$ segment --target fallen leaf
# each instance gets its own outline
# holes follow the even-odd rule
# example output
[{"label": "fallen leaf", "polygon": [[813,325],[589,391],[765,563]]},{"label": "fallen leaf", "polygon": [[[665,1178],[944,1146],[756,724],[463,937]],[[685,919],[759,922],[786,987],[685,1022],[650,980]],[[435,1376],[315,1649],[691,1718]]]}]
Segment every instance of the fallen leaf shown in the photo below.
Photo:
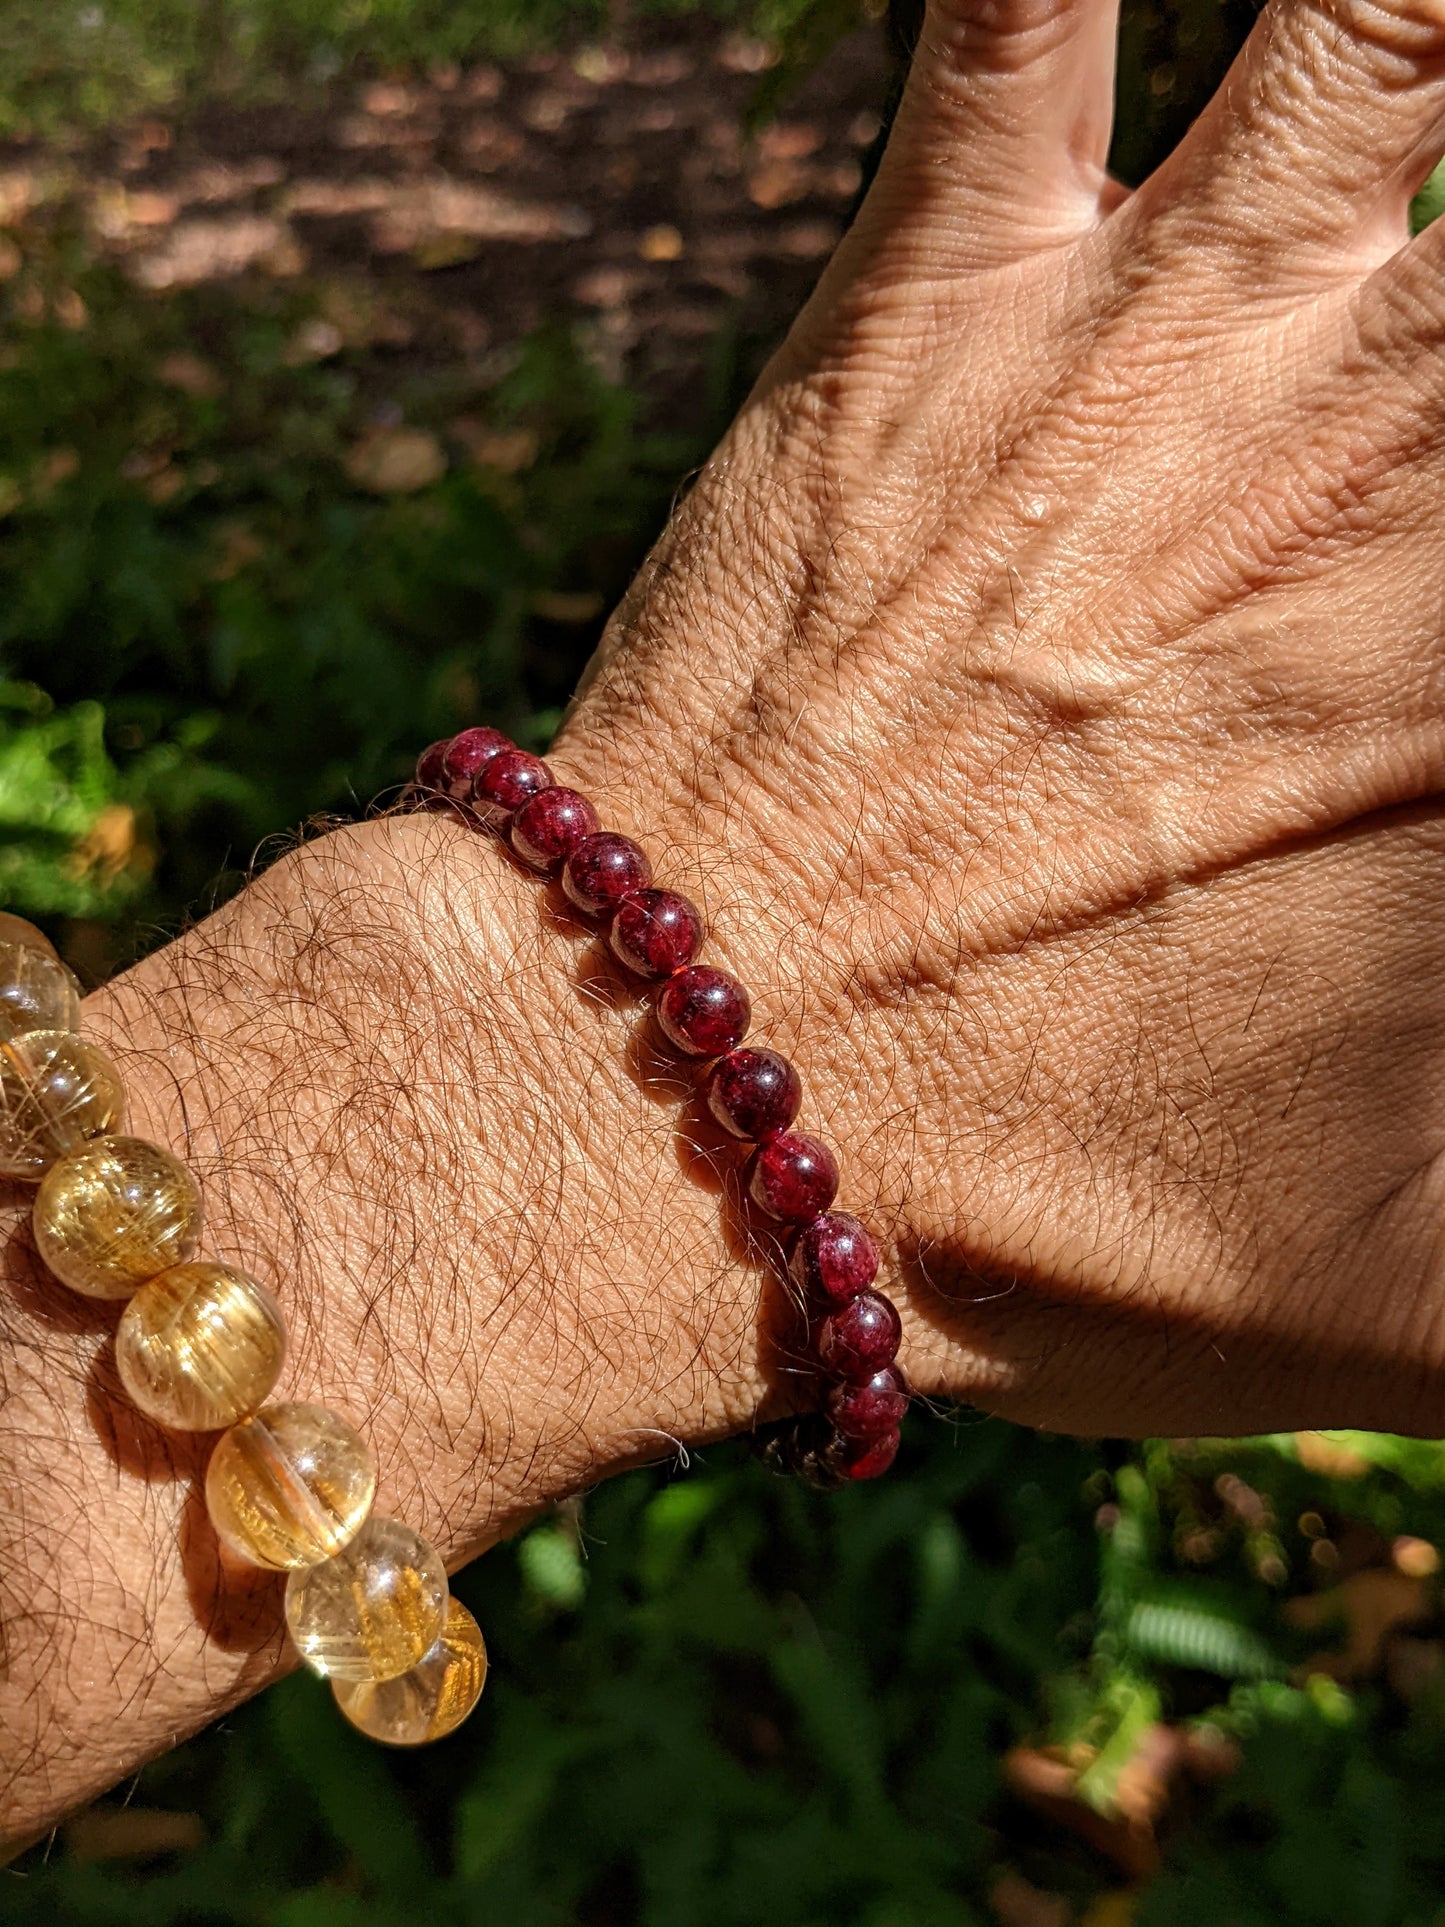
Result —
[{"label": "fallen leaf", "polygon": [[562,625],[581,625],[592,621],[603,612],[605,598],[597,591],[562,592],[554,591],[534,594],[530,605],[533,612],[545,619]]},{"label": "fallen leaf", "polygon": [[282,353],[284,365],[295,367],[313,364],[336,355],[346,346],[341,330],[332,320],[316,317],[300,324],[288,341]]},{"label": "fallen leaf", "polygon": [[345,464],[346,475],[359,487],[378,494],[411,493],[424,489],[440,479],[447,467],[445,453],[437,437],[424,429],[384,428],[363,439],[349,452]]},{"label": "fallen leaf", "polygon": [[660,263],[670,262],[681,258],[685,245],[682,234],[676,227],[669,224],[658,224],[646,230],[639,241],[638,254],[645,261]]},{"label": "fallen leaf", "polygon": [[102,883],[109,883],[127,869],[148,870],[153,862],[153,853],[138,840],[135,812],[128,805],[116,803],[101,808],[85,834],[70,851],[65,866],[70,873],[79,876],[96,875]]},{"label": "fallen leaf", "polygon": [[52,312],[59,325],[70,332],[78,332],[84,329],[89,319],[89,311],[82,297],[73,289],[62,289],[53,297]]},{"label": "fallen leaf", "polygon": [[1001,1927],[1069,1927],[1074,1918],[1073,1910],[1064,1896],[1037,1888],[1016,1872],[1008,1869],[998,1877],[989,1890],[989,1903]]},{"label": "fallen leaf", "polygon": [[263,546],[251,529],[244,523],[234,521],[223,524],[218,530],[221,546],[221,552],[211,572],[213,581],[225,581],[232,578],[263,553]]},{"label": "fallen leaf", "polygon": [[450,431],[466,448],[470,457],[476,464],[508,474],[516,473],[529,467],[535,461],[539,447],[539,439],[535,431],[525,428],[499,431],[491,430],[475,418],[462,416],[450,423]]},{"label": "fallen leaf", "polygon": [[1428,1541],[1417,1537],[1403,1535],[1396,1538],[1392,1546],[1392,1558],[1397,1570],[1413,1578],[1426,1578],[1439,1571],[1441,1563],[1440,1555],[1436,1547]]},{"label": "fallen leaf", "polygon": [[185,485],[185,473],[178,467],[171,464],[163,468],[148,480],[143,491],[155,506],[162,506],[173,498]]},{"label": "fallen leaf", "polygon": [[197,398],[210,398],[222,393],[223,384],[218,371],[200,356],[186,351],[180,351],[165,357],[156,368],[157,377],[163,384],[177,388]]},{"label": "fallen leaf", "polygon": [[1137,1895],[1133,1889],[1118,1889],[1097,1896],[1083,1917],[1080,1927],[1132,1927],[1137,1912]]},{"label": "fallen leaf", "polygon": [[1295,1447],[1301,1464],[1309,1470],[1335,1477],[1356,1478],[1364,1475],[1370,1468],[1368,1460],[1332,1439],[1329,1434],[1316,1431],[1305,1431],[1294,1434]]},{"label": "fallen leaf", "polygon": [[1318,1673],[1337,1680],[1350,1681],[1369,1677],[1378,1671],[1390,1633],[1425,1617],[1430,1610],[1434,1593],[1425,1579],[1390,1570],[1372,1568],[1354,1573],[1329,1591],[1296,1597],[1284,1605],[1287,1622],[1306,1631],[1343,1620],[1347,1637],[1342,1650],[1318,1653],[1305,1662],[1305,1674]]},{"label": "fallen leaf", "polygon": [[76,1861],[134,1859],[169,1853],[194,1851],[204,1844],[204,1827],[199,1815],[192,1812],[175,1812],[137,1807],[96,1806],[75,1816],[65,1827],[66,1845]]},{"label": "fallen leaf", "polygon": [[35,499],[43,500],[56,488],[79,473],[82,461],[74,448],[63,447],[49,451],[38,459],[32,471],[31,492]]},{"label": "fallen leaf", "polygon": [[758,136],[757,144],[760,155],[767,160],[782,161],[803,159],[815,152],[822,145],[823,137],[821,130],[811,123],[778,121],[764,128]]},{"label": "fallen leaf", "polygon": [[482,252],[483,242],[476,236],[454,231],[443,231],[422,238],[412,250],[412,259],[419,268],[429,271],[442,270],[474,260]]},{"label": "fallen leaf", "polygon": [[177,222],[162,245],[137,257],[129,270],[141,285],[156,290],[197,285],[206,281],[230,277],[274,259],[288,237],[282,222],[271,216],[244,214]]},{"label": "fallen leaf", "polygon": [[153,191],[142,190],[126,195],[125,214],[129,225],[143,227],[158,227],[170,225],[179,214],[179,203],[173,196]]}]

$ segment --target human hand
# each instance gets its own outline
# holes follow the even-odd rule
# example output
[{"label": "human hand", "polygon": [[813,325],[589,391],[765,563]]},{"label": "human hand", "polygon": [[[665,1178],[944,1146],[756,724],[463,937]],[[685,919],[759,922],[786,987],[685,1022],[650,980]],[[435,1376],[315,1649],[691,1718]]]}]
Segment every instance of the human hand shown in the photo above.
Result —
[{"label": "human hand", "polygon": [[[1445,1361],[1436,1304],[1439,1110],[1437,600],[1424,542],[1441,486],[1435,344],[1445,317],[1436,237],[1403,248],[1407,194],[1432,157],[1445,32],[1393,3],[1339,17],[1295,0],[1265,17],[1238,74],[1166,169],[1125,202],[1103,177],[1113,18],[1103,0],[1001,0],[992,10],[936,7],[884,169],[854,233],[618,618],[554,759],[708,911],[714,954],[752,987],[756,1035],[797,1057],[809,1124],[840,1148],[846,1205],[876,1226],[906,1326],[903,1362],[918,1388],[1052,1426],[1129,1432],[1342,1423],[1430,1427]],[[549,1499],[625,1464],[807,1402],[787,1302],[722,1187],[729,1168],[605,958],[484,840],[430,817],[343,831],[286,859],[225,912],[91,1002],[87,1026],[122,1057],[140,1130],[191,1155],[208,1190],[208,1249],[274,1281],[296,1334],[285,1392],[338,1404],[377,1440],[383,1497],[462,1561]],[[272,1677],[284,1665],[273,1596],[220,1573],[193,1498],[202,1457],[127,1417],[109,1380],[104,1314],[60,1302],[15,1241],[6,1333],[0,1593],[9,1667],[0,1698],[12,1839]]]},{"label": "human hand", "polygon": [[1166,165],[1129,199],[1105,177],[1115,20],[1108,0],[941,0],[932,9],[879,180],[822,285],[619,614],[557,754],[640,831],[666,823],[671,879],[701,895],[773,1038],[804,1067],[813,1121],[843,1147],[846,1201],[883,1231],[914,1384],[1048,1427],[1129,1434],[1336,1425],[1438,1430],[1445,1370],[1440,1237],[1445,836],[1437,801],[1445,751],[1436,524],[1445,488],[1441,448],[1445,238],[1407,242],[1408,199],[1441,148],[1445,22],[1403,4],[1272,6],[1213,105]]}]

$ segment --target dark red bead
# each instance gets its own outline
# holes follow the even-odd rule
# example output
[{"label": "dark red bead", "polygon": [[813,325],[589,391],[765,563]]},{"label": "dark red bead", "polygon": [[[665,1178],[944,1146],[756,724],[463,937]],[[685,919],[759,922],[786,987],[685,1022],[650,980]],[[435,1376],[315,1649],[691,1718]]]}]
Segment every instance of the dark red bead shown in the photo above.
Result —
[{"label": "dark red bead", "polygon": [[665,889],[643,889],[625,898],[616,910],[609,937],[611,948],[622,963],[641,976],[655,978],[666,976],[690,964],[701,946],[704,934],[701,913],[685,896]]},{"label": "dark red bead", "polygon": [[518,809],[510,825],[510,841],[517,854],[532,867],[548,872],[559,867],[584,839],[598,832],[599,818],[589,799],[572,789],[555,785],[541,790]]},{"label": "dark red bead", "polygon": [[507,748],[492,757],[484,766],[473,785],[472,794],[474,806],[485,822],[497,828],[535,795],[553,786],[553,778],[547,765],[539,758],[519,749]]},{"label": "dark red bead", "polygon": [[849,1439],[875,1439],[897,1428],[905,1415],[909,1401],[906,1384],[896,1366],[888,1364],[862,1382],[835,1385],[830,1392],[825,1405],[826,1416],[837,1432]]},{"label": "dark red bead", "polygon": [[764,1142],[753,1158],[748,1192],[755,1203],[771,1216],[788,1223],[803,1224],[825,1210],[836,1194],[839,1177],[836,1159],[827,1145],[806,1133],[785,1132]]},{"label": "dark red bead", "polygon": [[761,1047],[732,1051],[713,1068],[707,1088],[708,1105],[716,1121],[736,1137],[760,1142],[790,1127],[801,1105],[801,1083],[792,1063],[778,1053]]},{"label": "dark red bead", "polygon": [[843,1450],[836,1459],[837,1472],[847,1481],[864,1481],[882,1476],[892,1465],[900,1445],[900,1432],[896,1428],[872,1440],[847,1440]]},{"label": "dark red bead", "polygon": [[829,1373],[852,1384],[862,1384],[892,1362],[901,1341],[901,1320],[892,1302],[878,1293],[863,1292],[823,1320],[815,1339],[818,1357]]},{"label": "dark red bead", "polygon": [[631,839],[610,831],[589,835],[568,855],[562,876],[563,890],[571,902],[586,914],[598,917],[610,916],[625,897],[651,886],[652,866],[644,851]]},{"label": "dark red bead", "polygon": [[855,1216],[841,1212],[828,1212],[803,1228],[795,1244],[791,1262],[792,1277],[811,1302],[832,1306],[847,1302],[872,1285],[879,1268],[879,1250],[864,1226]]},{"label": "dark red bead", "polygon": [[691,1056],[716,1057],[733,1049],[745,1035],[751,1019],[751,1003],[745,988],[728,973],[710,966],[692,966],[673,975],[664,986],[656,1005],[660,1027],[673,1046]]},{"label": "dark red bead", "polygon": [[448,738],[432,743],[422,752],[415,766],[415,784],[424,792],[436,791],[443,786],[443,771],[444,759],[452,739]]},{"label": "dark red bead", "polygon": [[513,750],[514,746],[502,732],[489,726],[474,726],[462,731],[447,743],[442,763],[442,787],[457,800],[467,800],[472,796],[474,783],[490,761],[503,752]]}]

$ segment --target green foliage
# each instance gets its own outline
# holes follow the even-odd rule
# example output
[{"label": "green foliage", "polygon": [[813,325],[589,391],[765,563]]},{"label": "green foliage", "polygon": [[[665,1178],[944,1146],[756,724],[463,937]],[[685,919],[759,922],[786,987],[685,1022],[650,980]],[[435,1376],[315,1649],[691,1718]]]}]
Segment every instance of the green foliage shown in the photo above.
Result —
[{"label": "green foliage", "polygon": [[[418,746],[484,710],[532,740],[546,737],[569,669],[528,687],[524,668],[557,590],[601,608],[615,599],[698,443],[638,432],[634,398],[602,380],[566,336],[539,336],[496,372],[408,369],[377,395],[375,366],[360,347],[318,363],[297,359],[293,345],[323,296],[344,309],[349,291],[255,287],[245,299],[203,290],[145,302],[114,271],[86,266],[75,241],[41,231],[10,299],[84,302],[84,328],[40,318],[0,369],[0,656],[9,674],[46,690],[0,707],[0,869],[22,909],[110,916],[141,898],[145,860],[107,877],[82,858],[99,811],[121,802],[136,812],[142,856],[158,841],[161,864],[145,909],[168,919],[215,887],[218,868],[246,864],[259,842],[319,814],[360,809],[404,780]],[[371,493],[348,476],[380,413],[421,428],[452,454],[448,473],[418,492]],[[460,412],[529,439],[537,458],[510,476],[471,465],[448,428]],[[591,619],[566,631],[579,661],[597,630]]]},{"label": "green foliage", "polygon": [[[0,137],[68,127],[97,127],[145,112],[182,113],[201,91],[221,89],[245,100],[294,100],[298,86],[317,88],[357,62],[399,70],[517,55],[542,46],[604,34],[614,17],[607,0],[53,0],[11,0],[0,12]],[[663,16],[703,12],[779,42],[798,70],[863,14],[858,0],[643,0],[634,13]]]}]

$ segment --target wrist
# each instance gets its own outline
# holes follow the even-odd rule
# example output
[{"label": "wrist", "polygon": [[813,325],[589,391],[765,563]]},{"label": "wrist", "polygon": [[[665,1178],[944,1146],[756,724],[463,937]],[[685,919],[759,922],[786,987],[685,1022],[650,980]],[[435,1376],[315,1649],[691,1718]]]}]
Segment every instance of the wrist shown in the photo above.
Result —
[{"label": "wrist", "polygon": [[[617,975],[597,971],[596,939],[547,911],[548,894],[494,843],[425,815],[348,828],[288,856],[222,912],[87,1002],[84,1028],[118,1063],[130,1097],[127,1128],[186,1157],[206,1195],[203,1249],[271,1285],[287,1314],[292,1346],[278,1393],[333,1406],[368,1434],[380,1465],[378,1509],[407,1517],[457,1566],[549,1501],[631,1461],[747,1424],[766,1389],[757,1322],[762,1270],[730,1250],[716,1189],[681,1163],[674,1093],[649,1081],[636,1046],[637,1008]],[[21,1763],[3,1804],[14,1840],[287,1669],[276,1582],[223,1570],[198,1489],[212,1440],[164,1433],[135,1414],[112,1377],[111,1315],[49,1282],[27,1247],[28,1193],[16,1193],[8,1306],[6,1498],[0,1506],[8,1677],[0,1685],[0,1756]]]}]

